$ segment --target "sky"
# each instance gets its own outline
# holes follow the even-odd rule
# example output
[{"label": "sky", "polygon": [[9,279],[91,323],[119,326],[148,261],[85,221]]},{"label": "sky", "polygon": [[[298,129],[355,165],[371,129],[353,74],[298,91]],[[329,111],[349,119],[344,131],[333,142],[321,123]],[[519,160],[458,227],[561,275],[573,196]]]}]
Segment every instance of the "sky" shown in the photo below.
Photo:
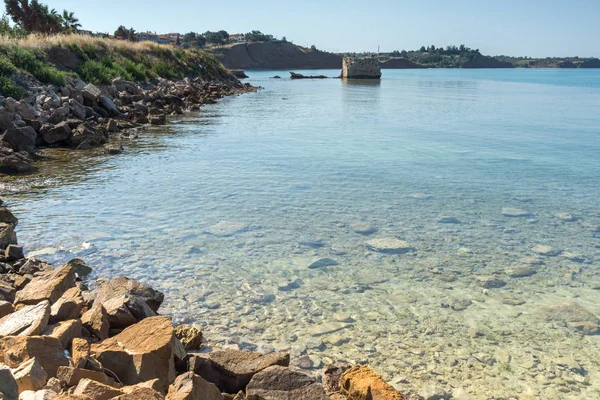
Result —
[{"label": "sky", "polygon": [[600,0],[374,0],[368,1],[334,0],[286,2],[269,0],[237,0],[215,1],[181,0],[172,1],[158,0],[104,0],[100,1],[80,0],[40,0],[52,8],[73,11],[86,30],[112,32],[121,24],[139,31],[177,32],[226,30],[230,33],[243,33],[256,30],[282,37],[302,46],[314,45],[321,50],[337,52],[377,51],[378,45],[382,51],[417,49],[423,45],[447,46],[464,44],[472,48],[479,48],[483,54],[539,57],[560,56],[600,57]]}]

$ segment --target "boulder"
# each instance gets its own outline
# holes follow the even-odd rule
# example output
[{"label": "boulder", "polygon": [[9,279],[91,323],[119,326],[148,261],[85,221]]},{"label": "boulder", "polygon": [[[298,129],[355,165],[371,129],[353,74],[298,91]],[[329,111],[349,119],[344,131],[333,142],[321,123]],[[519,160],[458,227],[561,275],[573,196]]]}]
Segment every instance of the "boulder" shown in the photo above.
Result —
[{"label": "boulder", "polygon": [[12,244],[17,244],[17,239],[15,231],[15,225],[0,222],[0,248],[5,248]]},{"label": "boulder", "polygon": [[515,218],[526,217],[530,217],[534,215],[531,212],[524,210],[516,208],[504,207],[506,208],[502,208],[501,213],[503,216]]},{"label": "boulder", "polygon": [[385,237],[383,238],[377,238],[370,240],[366,242],[366,247],[370,250],[383,253],[396,254],[400,254],[408,252],[414,250],[414,248],[404,241],[396,238],[390,237]]},{"label": "boulder", "polygon": [[576,302],[569,300],[565,300],[550,305],[541,307],[536,310],[536,315],[543,320],[560,324],[565,325],[588,335],[596,334],[600,332],[599,325],[600,321],[597,316]]},{"label": "boulder", "polygon": [[194,356],[189,359],[190,370],[201,376],[208,381],[216,384],[222,392],[231,393],[236,393],[241,390],[244,390],[254,375],[263,370],[271,366],[277,365],[285,367],[289,366],[290,360],[289,354],[285,353],[274,353],[263,355],[259,353],[234,350],[224,350],[222,351],[214,351],[205,356]]},{"label": "boulder", "polygon": [[74,98],[69,100],[69,104],[71,109],[71,114],[76,118],[80,120],[85,120],[87,116],[85,107],[76,99],[75,100]]},{"label": "boulder", "polygon": [[68,349],[73,339],[81,336],[83,327],[81,321],[78,319],[70,319],[72,320],[62,321],[56,324],[50,325],[49,324],[44,333],[45,336],[50,336],[59,339],[64,349]]},{"label": "boulder", "polygon": [[97,290],[96,299],[97,302],[102,303],[110,299],[126,295],[132,297],[136,296],[142,298],[153,311],[157,312],[164,299],[164,294],[129,278],[123,277],[117,277],[111,280],[103,282]]},{"label": "boulder", "polygon": [[90,83],[85,86],[82,90],[82,94],[84,101],[85,104],[91,106],[96,104],[102,94],[102,92],[99,88],[94,85]]},{"label": "boulder", "polygon": [[10,128],[5,131],[1,138],[2,141],[9,143],[13,150],[17,152],[23,151],[28,153],[32,153],[34,151],[37,134],[33,128],[29,126],[19,128]]},{"label": "boulder", "polygon": [[81,338],[74,338],[71,345],[71,354],[72,364],[76,367],[82,368],[86,363],[86,359],[90,356],[90,350],[91,346],[89,342],[85,339]]},{"label": "boulder", "polygon": [[16,226],[18,224],[18,220],[7,207],[0,207],[0,223],[4,223],[9,224]]},{"label": "boulder", "polygon": [[112,83],[118,92],[126,92],[132,95],[135,95],[142,94],[142,90],[137,87],[135,83],[121,79],[122,78],[117,78],[112,81]]},{"label": "boulder", "polygon": [[58,369],[56,377],[63,385],[69,386],[76,386],[83,379],[90,379],[100,383],[114,387],[118,387],[117,382],[112,378],[103,373],[104,372],[80,368],[75,368],[68,366],[63,366]]},{"label": "boulder", "polygon": [[16,261],[24,258],[23,247],[15,244],[12,244],[8,246],[7,245],[4,255],[7,261]]},{"label": "boulder", "polygon": [[48,122],[52,124],[57,124],[64,121],[68,116],[70,112],[70,107],[68,105],[61,107],[57,108],[53,111],[48,119]]},{"label": "boulder", "polygon": [[73,287],[69,289],[52,305],[49,323],[52,324],[62,321],[79,318],[85,304],[81,291],[78,287]]},{"label": "boulder", "polygon": [[82,315],[81,320],[83,326],[87,329],[96,337],[101,340],[107,339],[109,333],[110,327],[107,314],[105,308],[100,304],[94,303],[93,307]]},{"label": "boulder", "polygon": [[80,380],[73,392],[74,395],[85,396],[91,399],[96,400],[108,400],[123,394],[120,390],[111,386],[100,383],[90,379],[85,378]]},{"label": "boulder", "polygon": [[314,378],[301,372],[282,366],[271,366],[256,374],[248,384],[246,390],[247,399],[274,400],[302,400],[306,399],[317,400],[329,400],[330,398],[326,394],[322,385]]},{"label": "boulder", "polygon": [[159,379],[162,388],[166,389],[175,378],[175,360],[182,360],[186,355],[182,345],[175,336],[173,327],[169,317],[150,317],[127,328],[117,335],[91,346],[91,353],[107,368],[114,372],[124,384],[131,385],[154,379]]},{"label": "boulder", "polygon": [[67,265],[71,266],[79,277],[84,277],[88,275],[93,271],[91,267],[85,263],[85,261],[79,258],[74,258],[67,262],[66,266]]},{"label": "boulder", "polygon": [[17,400],[18,398],[19,392],[17,383],[9,367],[2,364],[0,359],[0,394],[0,398],[4,400]]},{"label": "boulder", "polygon": [[86,122],[81,124],[75,128],[72,132],[70,139],[70,143],[75,146],[78,146],[85,142],[89,143],[92,146],[97,146],[106,143],[107,139],[104,135]]},{"label": "boulder", "polygon": [[38,359],[34,357],[24,362],[16,368],[12,370],[13,375],[17,383],[20,393],[27,390],[36,391],[43,388],[47,382],[48,376],[47,372],[43,368]]},{"label": "boulder", "polygon": [[127,394],[135,392],[141,389],[151,389],[157,392],[163,393],[161,385],[159,379],[155,379],[147,381],[135,385],[125,386],[121,388],[122,392]]},{"label": "boulder", "polygon": [[17,311],[6,316],[0,319],[0,336],[27,336],[40,335],[46,328],[50,314],[50,305],[48,301],[43,301],[38,304],[26,306]]},{"label": "boulder", "polygon": [[72,267],[68,265],[65,265],[55,270],[33,278],[24,288],[17,293],[15,302],[25,304],[36,304],[44,300],[49,300],[51,304],[55,303],[68,289],[75,286],[75,275]]},{"label": "boulder", "polygon": [[218,388],[213,384],[208,382],[201,377],[191,372],[189,372],[179,376],[169,388],[166,398],[168,400],[223,400],[223,397]]},{"label": "boulder", "polygon": [[[0,141],[0,170],[12,173],[19,173],[31,171],[33,168],[33,162],[27,152],[17,152],[13,150],[10,144]],[[0,232],[0,241],[1,239],[1,230]]]},{"label": "boulder", "polygon": [[404,397],[390,385],[383,380],[380,376],[367,366],[355,366],[344,372],[340,379],[340,390],[342,394],[346,396],[348,400],[404,400]]},{"label": "boulder", "polygon": [[109,324],[112,329],[120,329],[125,328],[138,322],[129,310],[126,304],[129,297],[125,296],[116,297],[105,301],[101,304],[105,308]]},{"label": "boulder", "polygon": [[10,302],[2,300],[0,300],[0,318],[2,318],[9,314],[13,313],[14,311],[14,306]]},{"label": "boulder", "polygon": [[55,376],[59,367],[69,365],[69,361],[59,340],[53,337],[41,336],[7,336],[0,339],[0,363],[3,363],[13,368],[32,358],[37,358],[44,370],[51,376]]},{"label": "boulder", "polygon": [[116,117],[121,115],[121,113],[111,98],[105,95],[101,95],[98,100],[101,107],[108,112],[108,114],[112,117]]},{"label": "boulder", "polygon": [[175,334],[182,344],[187,351],[199,350],[202,346],[202,332],[197,327],[190,325],[180,325],[175,328]]},{"label": "boulder", "polygon": [[11,283],[1,280],[0,281],[0,300],[6,301],[11,303],[14,302],[15,294],[16,294],[16,290]]},{"label": "boulder", "polygon": [[48,124],[44,124],[41,129],[40,132],[44,141],[48,144],[53,144],[65,141],[70,137],[71,133],[71,129],[67,121],[63,121],[56,125]]}]

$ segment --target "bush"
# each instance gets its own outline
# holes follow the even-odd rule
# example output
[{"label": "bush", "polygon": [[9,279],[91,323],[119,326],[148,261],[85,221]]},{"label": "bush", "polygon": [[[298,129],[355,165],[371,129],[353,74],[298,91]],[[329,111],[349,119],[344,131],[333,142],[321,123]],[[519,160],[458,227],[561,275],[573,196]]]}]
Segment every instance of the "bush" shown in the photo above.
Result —
[{"label": "bush", "polygon": [[30,50],[13,45],[11,46],[0,48],[0,53],[4,53],[6,57],[12,64],[15,67],[28,72],[43,83],[49,83],[60,86],[65,84],[65,81],[68,74],[58,70],[53,66],[45,62],[42,56]]},{"label": "bush", "polygon": [[11,97],[18,100],[22,97],[22,91],[14,81],[13,79],[7,76],[0,76],[0,95],[7,97]]},{"label": "bush", "polygon": [[161,61],[155,61],[153,64],[153,69],[156,75],[163,78],[169,79],[174,78],[177,76],[166,63]]}]

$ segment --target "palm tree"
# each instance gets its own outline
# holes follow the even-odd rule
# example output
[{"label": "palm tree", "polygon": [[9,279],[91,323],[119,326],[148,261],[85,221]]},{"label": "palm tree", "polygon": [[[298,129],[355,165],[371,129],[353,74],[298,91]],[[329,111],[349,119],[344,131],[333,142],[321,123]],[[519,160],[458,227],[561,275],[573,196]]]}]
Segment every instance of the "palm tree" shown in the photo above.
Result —
[{"label": "palm tree", "polygon": [[62,24],[63,28],[67,31],[73,32],[77,32],[82,25],[80,24],[78,19],[75,17],[73,12],[70,12],[66,10],[64,10],[62,16],[60,17],[61,19]]}]

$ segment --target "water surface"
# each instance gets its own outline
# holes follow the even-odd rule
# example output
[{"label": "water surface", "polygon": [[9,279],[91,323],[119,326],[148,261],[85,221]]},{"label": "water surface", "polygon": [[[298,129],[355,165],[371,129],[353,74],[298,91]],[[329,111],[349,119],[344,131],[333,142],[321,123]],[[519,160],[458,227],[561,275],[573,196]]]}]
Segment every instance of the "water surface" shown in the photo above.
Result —
[{"label": "water surface", "polygon": [[[600,377],[598,336],[583,335],[560,321],[542,321],[540,308],[565,300],[575,301],[591,313],[600,315],[598,267],[600,260],[600,70],[385,70],[381,82],[346,82],[338,79],[290,81],[286,71],[248,72],[251,83],[265,87],[257,93],[230,98],[176,120],[166,127],[141,132],[119,157],[53,152],[47,154],[61,160],[44,163],[33,188],[24,185],[7,197],[20,220],[19,240],[30,251],[40,250],[40,257],[58,263],[74,255],[85,257],[100,278],[124,274],[164,291],[168,299],[161,310],[179,322],[200,323],[210,345],[262,350],[289,350],[303,368],[318,368],[332,362],[368,362],[403,391],[417,391],[426,383],[446,388],[465,387],[478,398],[598,398]],[[379,253],[364,245],[368,240],[392,237],[406,241],[413,250],[402,254]],[[529,211],[528,217],[510,218],[500,213],[506,207]],[[535,275],[515,278],[506,274],[518,267],[534,268]],[[481,281],[494,276],[507,284],[500,288],[485,288]],[[546,256],[532,251],[539,244],[554,248]],[[337,71],[305,71],[309,74],[337,75]],[[332,259],[319,264],[338,264],[308,268],[319,259]],[[441,217],[454,217],[458,223],[442,223]]]}]

